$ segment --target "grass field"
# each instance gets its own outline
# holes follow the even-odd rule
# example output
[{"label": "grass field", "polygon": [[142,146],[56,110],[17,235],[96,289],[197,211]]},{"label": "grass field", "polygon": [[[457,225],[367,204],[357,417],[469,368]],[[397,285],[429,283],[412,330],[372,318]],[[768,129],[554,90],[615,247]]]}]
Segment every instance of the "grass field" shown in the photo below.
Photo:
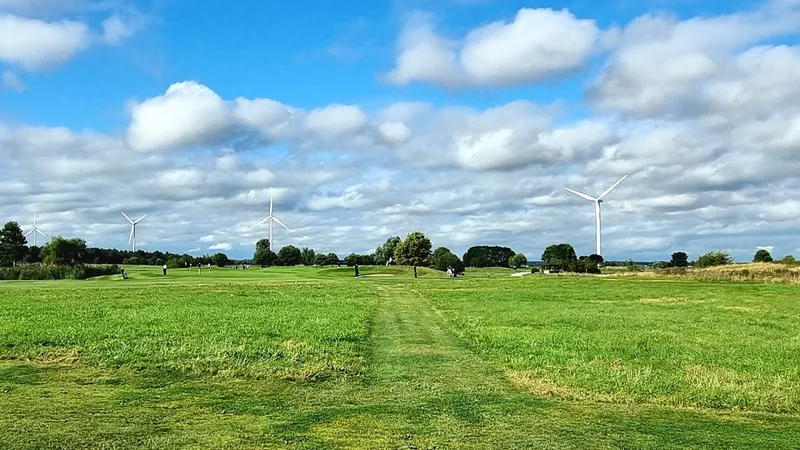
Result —
[{"label": "grass field", "polygon": [[354,279],[350,268],[287,268],[244,271],[179,269],[164,277],[157,268],[129,268],[129,281],[115,276],[83,281],[0,282],[0,448],[731,448],[797,448],[800,442],[800,287],[791,285],[707,282],[637,277],[512,277],[512,270],[468,271],[465,278],[453,279],[423,268],[415,280],[407,268],[362,267],[363,278]]}]

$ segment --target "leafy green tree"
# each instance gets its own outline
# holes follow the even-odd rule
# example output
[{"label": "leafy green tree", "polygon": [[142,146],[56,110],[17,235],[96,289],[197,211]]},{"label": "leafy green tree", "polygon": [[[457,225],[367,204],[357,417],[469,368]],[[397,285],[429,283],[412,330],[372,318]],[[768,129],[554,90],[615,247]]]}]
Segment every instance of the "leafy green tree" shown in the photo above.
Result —
[{"label": "leafy green tree", "polygon": [[527,257],[523,254],[517,253],[510,257],[508,262],[509,266],[517,269],[523,267],[527,266],[528,262]]},{"label": "leafy green tree", "polygon": [[786,264],[794,264],[797,262],[795,257],[792,255],[788,255],[784,257],[780,262]]},{"label": "leafy green tree", "polygon": [[316,255],[314,250],[310,248],[306,247],[301,250],[301,260],[303,265],[308,266],[314,266],[315,262]]},{"label": "leafy green tree", "polygon": [[563,270],[574,271],[577,269],[577,265],[578,259],[575,251],[571,244],[566,243],[562,243],[548,246],[542,254],[542,261],[547,265],[557,266]]},{"label": "leafy green tree", "polygon": [[511,248],[496,246],[474,246],[469,248],[463,257],[464,264],[469,267],[509,267],[510,258],[516,253]]},{"label": "leafy green tree", "polygon": [[24,262],[29,263],[38,263],[42,262],[41,253],[41,248],[37,246],[30,246],[27,250],[24,260]]},{"label": "leafy green tree", "polygon": [[671,262],[672,266],[677,267],[686,267],[689,265],[688,260],[688,255],[684,252],[674,252],[671,257]]},{"label": "leafy green tree", "polygon": [[733,264],[734,260],[730,255],[724,252],[720,251],[714,252],[709,252],[699,257],[696,263],[696,266],[701,268],[708,267],[724,265]]},{"label": "leafy green tree", "polygon": [[76,238],[66,239],[60,236],[56,236],[43,246],[41,252],[44,263],[49,264],[64,265],[68,265],[72,266],[82,264],[86,257],[87,251],[86,242],[80,238]]},{"label": "leafy green tree", "polygon": [[325,260],[326,265],[339,265],[340,261],[338,255],[335,253],[331,252],[326,255]]},{"label": "leafy green tree", "polygon": [[755,254],[753,260],[753,262],[764,262],[766,263],[773,262],[773,258],[767,249],[759,249]]},{"label": "leafy green tree", "polygon": [[395,256],[395,250],[401,241],[401,239],[398,235],[387,239],[385,243],[377,248],[375,252],[375,263],[381,265],[385,265],[389,260]]},{"label": "leafy green tree", "polygon": [[225,254],[220,252],[215,254],[211,256],[212,263],[217,266],[220,267],[224,267],[230,263],[230,261],[229,257]]},{"label": "leafy green tree", "polygon": [[352,267],[359,263],[359,255],[355,254],[356,253],[352,253],[345,257],[344,262],[348,267]]},{"label": "leafy green tree", "polygon": [[0,267],[8,267],[14,265],[15,263],[23,261],[27,252],[26,246],[27,242],[18,223],[13,221],[6,223],[0,231]]},{"label": "leafy green tree", "polygon": [[430,239],[426,237],[423,233],[417,231],[409,234],[406,239],[400,242],[397,246],[394,253],[395,258],[400,265],[408,265],[423,266],[427,265],[428,259],[432,251],[432,245]]},{"label": "leafy green tree", "polygon": [[302,254],[300,250],[296,247],[291,245],[287,245],[279,250],[278,256],[279,264],[283,266],[296,266],[302,263]]},{"label": "leafy green tree", "polygon": [[457,274],[464,273],[464,264],[461,259],[446,247],[440,247],[435,249],[429,258],[429,265],[437,270],[446,271],[448,267],[452,268]]},{"label": "leafy green tree", "polygon": [[269,239],[262,239],[258,241],[257,240],[255,252],[253,258],[253,264],[264,267],[268,267],[276,265],[278,261],[277,255],[269,249]]}]

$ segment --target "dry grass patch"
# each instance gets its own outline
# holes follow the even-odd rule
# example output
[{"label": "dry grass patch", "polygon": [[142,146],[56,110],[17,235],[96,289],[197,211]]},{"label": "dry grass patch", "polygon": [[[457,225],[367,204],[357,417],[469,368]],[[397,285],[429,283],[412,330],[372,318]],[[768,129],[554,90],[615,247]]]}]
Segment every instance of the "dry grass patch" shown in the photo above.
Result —
[{"label": "dry grass patch", "polygon": [[512,370],[507,370],[504,375],[512,385],[526,390],[539,397],[556,398],[571,400],[590,401],[606,403],[617,403],[626,404],[635,403],[632,398],[616,393],[611,394],[594,392],[589,390],[564,386],[559,384],[552,380],[545,378],[541,372],[537,370],[528,371]]}]

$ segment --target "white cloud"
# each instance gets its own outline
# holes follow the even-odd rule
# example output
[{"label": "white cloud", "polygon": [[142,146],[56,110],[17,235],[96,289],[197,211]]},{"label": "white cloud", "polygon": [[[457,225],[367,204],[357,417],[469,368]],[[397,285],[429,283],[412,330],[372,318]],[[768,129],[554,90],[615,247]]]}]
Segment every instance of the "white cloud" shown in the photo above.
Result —
[{"label": "white cloud", "polygon": [[131,112],[131,123],[128,133],[129,143],[134,149],[144,151],[155,151],[212,141],[223,136],[233,125],[233,118],[223,99],[209,88],[193,81],[185,81],[170,85],[165,94],[133,105]]},{"label": "white cloud", "polygon": [[105,19],[102,23],[102,29],[101,40],[108,44],[116,44],[133,35],[143,26],[142,19],[133,19],[125,20],[120,16],[115,14]]},{"label": "white cloud", "polygon": [[408,84],[415,81],[429,82],[450,87],[495,85],[508,86],[537,82],[578,69],[584,65],[593,52],[600,33],[594,21],[578,19],[567,10],[556,11],[548,8],[534,9],[522,8],[512,22],[497,21],[471,31],[462,39],[455,41],[444,38],[435,31],[427,18],[417,16],[408,22],[399,40],[396,66],[386,77],[388,81],[397,84]]},{"label": "white cloud", "polygon": [[232,249],[234,247],[229,243],[218,243],[208,247],[208,250],[215,250],[228,251]]},{"label": "white cloud", "polygon": [[318,108],[310,111],[305,119],[305,125],[306,129],[315,133],[324,134],[340,134],[355,133],[360,131],[365,127],[367,120],[366,115],[362,112],[358,106],[350,105],[333,104],[322,108]]},{"label": "white cloud", "polygon": [[9,90],[20,92],[25,91],[27,87],[23,81],[13,72],[9,70],[4,71],[0,77],[0,87],[4,89]]},{"label": "white cloud", "polygon": [[12,64],[16,64],[27,70],[41,70],[62,64],[89,46],[91,39],[89,28],[84,23],[66,20],[47,22],[36,19],[31,19],[5,14],[0,14],[0,59]]},{"label": "white cloud", "polygon": [[198,242],[209,243],[213,242],[215,238],[215,237],[212,233],[211,235],[207,235],[202,237],[199,239],[198,238]]}]

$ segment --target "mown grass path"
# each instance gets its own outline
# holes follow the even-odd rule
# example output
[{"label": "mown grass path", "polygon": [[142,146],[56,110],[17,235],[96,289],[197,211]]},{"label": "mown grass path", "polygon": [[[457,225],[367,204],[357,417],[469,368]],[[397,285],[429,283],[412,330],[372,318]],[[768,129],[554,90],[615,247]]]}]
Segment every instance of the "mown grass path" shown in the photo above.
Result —
[{"label": "mown grass path", "polygon": [[[452,326],[446,313],[438,314],[424,288],[453,280],[431,280],[427,286],[408,279],[373,279],[329,281],[317,289],[334,298],[351,295],[343,305],[358,297],[369,304],[369,333],[357,345],[364,357],[362,373],[311,381],[273,377],[249,369],[215,374],[194,370],[184,373],[159,360],[118,366],[97,364],[94,359],[0,359],[0,448],[26,449],[31,448],[215,448],[250,449],[261,448],[352,449],[533,448],[796,448],[800,438],[800,418],[793,415],[729,412],[711,409],[669,407],[640,403],[626,404],[562,398],[543,398],[508,381],[503,363],[471,350]],[[225,298],[238,292],[242,285],[214,285],[214,298]],[[263,308],[256,297],[276,295],[265,289],[250,297],[247,304],[232,297],[238,307]],[[259,331],[227,327],[231,340],[238,342]],[[100,326],[111,321],[95,298],[86,306],[97,313]],[[286,351],[304,344],[306,337],[300,333],[283,343]],[[293,328],[275,333],[285,340]],[[126,296],[122,289],[100,294]],[[197,361],[208,361],[208,354],[200,352]],[[318,314],[312,323],[325,319],[326,314]],[[226,313],[211,308],[209,316]],[[320,352],[333,351],[321,343]],[[153,310],[162,304],[154,298]],[[11,326],[8,336],[18,336]],[[275,309],[274,299],[265,304]]]}]

